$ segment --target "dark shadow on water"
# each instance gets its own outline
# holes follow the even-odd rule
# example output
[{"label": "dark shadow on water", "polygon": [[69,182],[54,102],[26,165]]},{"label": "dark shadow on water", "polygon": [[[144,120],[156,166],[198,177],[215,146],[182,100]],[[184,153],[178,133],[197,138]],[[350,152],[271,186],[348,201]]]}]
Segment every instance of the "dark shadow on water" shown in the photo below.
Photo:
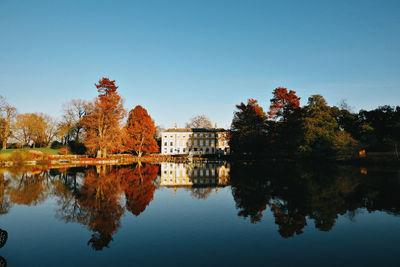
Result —
[{"label": "dark shadow on water", "polygon": [[396,216],[400,215],[400,195],[395,192],[400,192],[400,178],[398,170],[369,170],[357,168],[351,166],[329,165],[301,165],[273,164],[269,165],[237,163],[231,166],[231,182],[232,190],[239,216],[250,219],[250,223],[256,223],[262,220],[263,212],[269,207],[275,218],[275,222],[278,226],[280,235],[285,238],[301,234],[309,222],[313,221],[316,228],[322,231],[330,231],[340,215],[355,216],[358,209],[365,209],[370,212],[377,211],[383,211]]}]

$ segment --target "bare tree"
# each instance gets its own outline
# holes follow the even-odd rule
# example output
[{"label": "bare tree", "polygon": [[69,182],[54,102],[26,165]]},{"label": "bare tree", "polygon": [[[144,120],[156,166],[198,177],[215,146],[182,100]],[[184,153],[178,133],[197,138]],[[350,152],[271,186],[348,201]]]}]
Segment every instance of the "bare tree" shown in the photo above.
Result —
[{"label": "bare tree", "polygon": [[352,112],[353,108],[353,107],[348,104],[346,98],[345,100],[344,98],[340,100],[339,104],[339,108],[342,110],[346,110],[350,112]]},{"label": "bare tree", "polygon": [[17,112],[16,108],[9,105],[5,97],[1,96],[0,97],[0,117],[1,121],[0,130],[0,138],[2,141],[2,149],[6,149],[6,146],[8,139],[11,135],[11,127],[14,120],[16,118]]},{"label": "bare tree", "polygon": [[79,99],[74,99],[69,102],[63,104],[63,116],[61,125],[59,125],[63,127],[63,132],[66,134],[75,136],[75,143],[79,143],[81,134],[83,130],[82,121],[83,117],[87,114],[87,105],[88,105],[87,101]]},{"label": "bare tree", "polygon": [[190,119],[188,123],[186,123],[186,128],[204,128],[208,129],[212,128],[212,124],[209,118],[205,115],[196,115]]}]

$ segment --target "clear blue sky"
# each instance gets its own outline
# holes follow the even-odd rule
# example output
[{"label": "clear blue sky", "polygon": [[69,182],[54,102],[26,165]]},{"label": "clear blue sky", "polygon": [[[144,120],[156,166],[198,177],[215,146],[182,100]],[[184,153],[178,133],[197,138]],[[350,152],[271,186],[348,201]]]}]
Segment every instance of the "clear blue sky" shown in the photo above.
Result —
[{"label": "clear blue sky", "polygon": [[330,1],[232,1],[190,1],[28,1],[0,0],[0,94],[6,96],[11,104],[16,106],[20,112],[42,112],[59,116],[62,103],[75,98],[90,100],[96,96],[96,89],[93,84],[103,76],[116,80],[128,110],[139,104],[144,106],[159,125],[170,127],[176,122],[180,127],[194,114],[206,114],[220,126],[229,127],[236,104],[255,97],[266,110],[274,88],[282,86],[295,90],[305,104],[310,94],[322,94],[332,106],[344,98],[355,110],[370,109],[386,104],[400,104],[400,1],[334,0]]}]

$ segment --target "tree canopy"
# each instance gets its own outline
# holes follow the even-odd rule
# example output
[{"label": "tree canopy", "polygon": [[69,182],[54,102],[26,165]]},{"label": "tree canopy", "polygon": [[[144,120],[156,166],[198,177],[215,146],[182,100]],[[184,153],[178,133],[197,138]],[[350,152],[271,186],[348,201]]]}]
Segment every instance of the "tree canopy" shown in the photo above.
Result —
[{"label": "tree canopy", "polygon": [[125,135],[123,142],[125,150],[131,151],[135,151],[138,156],[141,157],[143,153],[152,153],[158,151],[158,147],[157,143],[155,139],[156,133],[156,129],[154,121],[147,112],[148,111],[139,105],[132,109],[129,113],[126,125],[124,129]]},{"label": "tree canopy", "polygon": [[85,130],[85,138],[84,143],[85,145],[91,153],[97,153],[97,157],[107,157],[107,153],[117,151],[121,149],[122,141],[120,123],[125,116],[126,112],[123,106],[123,100],[116,90],[118,88],[115,84],[115,80],[112,81],[107,78],[103,78],[95,85],[99,94],[94,101],[87,106],[87,114],[83,119],[82,124]]}]

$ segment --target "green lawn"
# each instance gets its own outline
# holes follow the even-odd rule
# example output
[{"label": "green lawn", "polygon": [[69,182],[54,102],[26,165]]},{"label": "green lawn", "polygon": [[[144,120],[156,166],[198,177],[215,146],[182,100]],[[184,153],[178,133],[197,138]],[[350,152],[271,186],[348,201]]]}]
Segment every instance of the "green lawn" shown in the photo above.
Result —
[{"label": "green lawn", "polygon": [[0,150],[0,154],[4,154],[11,153],[17,150],[21,151],[22,152],[30,151],[34,150],[36,151],[40,151],[44,153],[54,155],[59,154],[59,150],[58,149],[44,148],[24,148],[22,149],[12,149]]}]

